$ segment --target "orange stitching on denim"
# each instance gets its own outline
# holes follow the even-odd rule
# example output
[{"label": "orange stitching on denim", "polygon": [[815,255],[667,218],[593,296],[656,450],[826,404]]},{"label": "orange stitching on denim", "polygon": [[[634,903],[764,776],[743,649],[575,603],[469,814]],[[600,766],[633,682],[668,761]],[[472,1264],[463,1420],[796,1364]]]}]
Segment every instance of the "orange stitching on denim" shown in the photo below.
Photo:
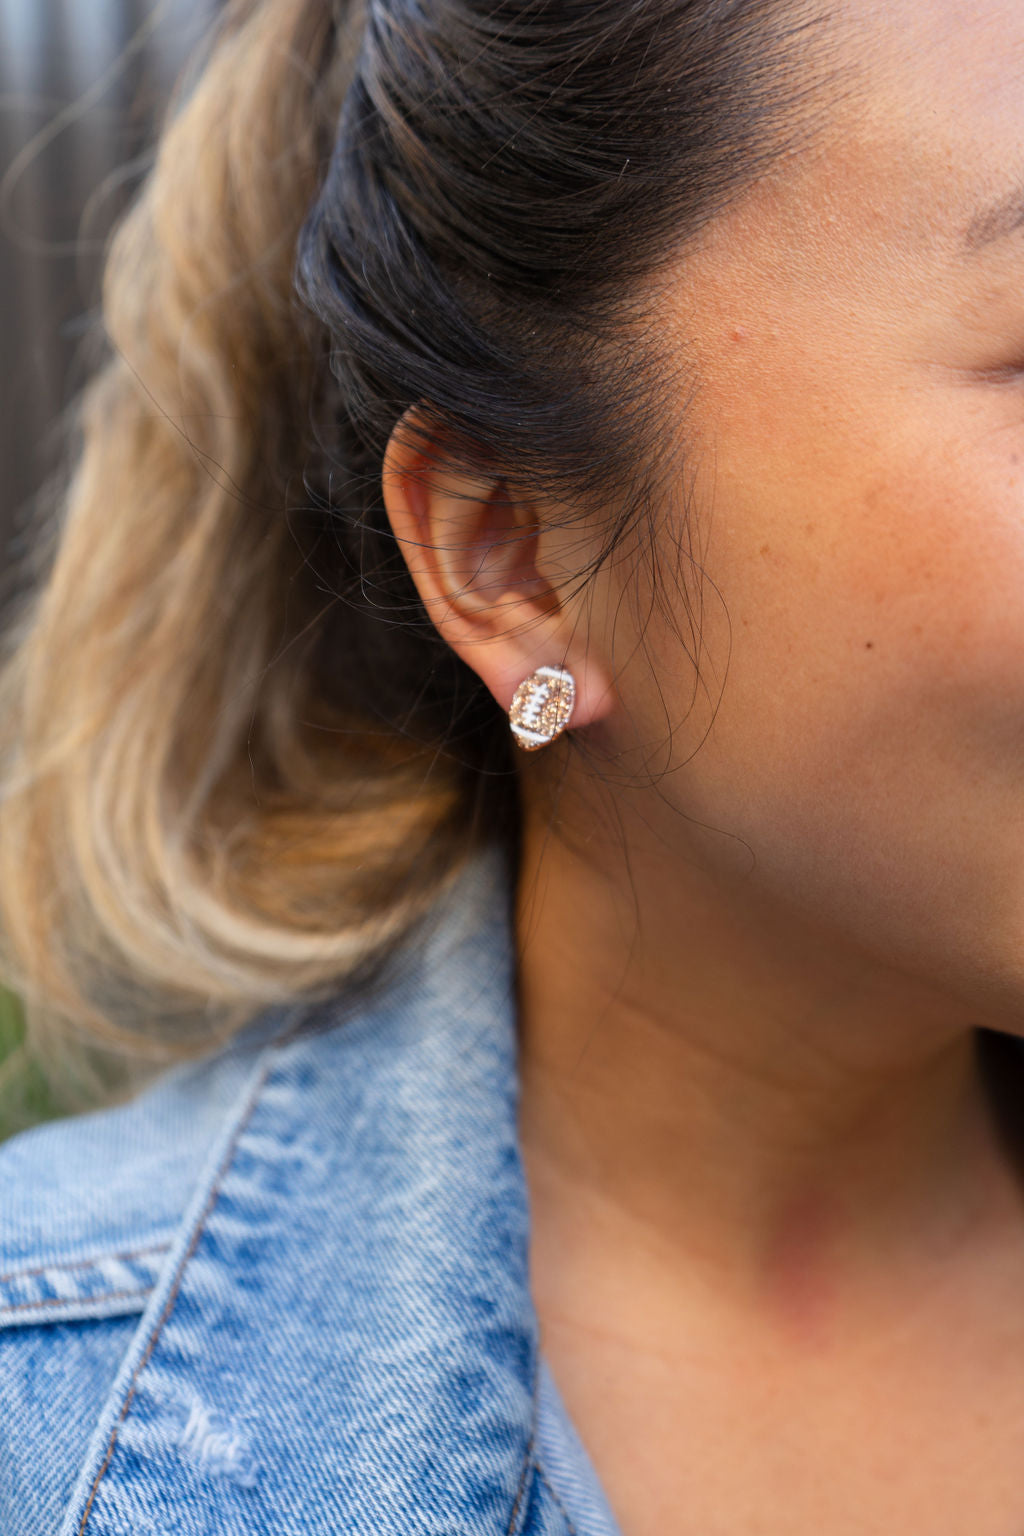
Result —
[{"label": "orange stitching on denim", "polygon": [[150,1295],[154,1287],[150,1285],[142,1288],[101,1293],[84,1297],[55,1297],[8,1305],[0,1304],[0,1319],[11,1313],[49,1307],[59,1307],[89,1305],[120,1299]]},{"label": "orange stitching on denim", "polygon": [[37,1277],[53,1271],[65,1271],[90,1267],[97,1267],[112,1260],[131,1262],[150,1254],[166,1252],[170,1246],[169,1241],[126,1251],[116,1251],[74,1260],[60,1261],[26,1270],[16,1270],[0,1275],[0,1284]]},{"label": "orange stitching on denim", "polygon": [[76,1535],[83,1536],[91,1514],[100,1485],[110,1467],[121,1428],[130,1410],[142,1373],[149,1363],[164,1327],[177,1300],[186,1269],[196,1250],[220,1193],[220,1187],[234,1157],[238,1142],[247,1127],[270,1073],[271,1065],[269,1061],[261,1071],[246,1107],[214,1178],[206,1203],[195,1227],[189,1246],[180,1263],[163,1309],[148,1340],[146,1348],[134,1371],[117,1420],[111,1432],[103,1461],[93,1482]]},{"label": "orange stitching on denim", "polygon": [[575,1526],[563,1502],[546,1473],[541,1463],[535,1456],[533,1460],[534,1468],[549,1492],[565,1521],[571,1536],[578,1536]]},{"label": "orange stitching on denim", "polygon": [[536,1439],[539,1410],[539,1389],[540,1363],[539,1352],[534,1354],[531,1388],[531,1421],[530,1434],[525,1453],[522,1470],[506,1533],[506,1536],[512,1536],[522,1501],[528,1478],[530,1468],[534,1461],[533,1454]]},{"label": "orange stitching on denim", "polygon": [[532,1436],[527,1445],[521,1476],[507,1529],[506,1536],[512,1536],[521,1505],[531,1466],[535,1465],[533,1457],[533,1438]]}]

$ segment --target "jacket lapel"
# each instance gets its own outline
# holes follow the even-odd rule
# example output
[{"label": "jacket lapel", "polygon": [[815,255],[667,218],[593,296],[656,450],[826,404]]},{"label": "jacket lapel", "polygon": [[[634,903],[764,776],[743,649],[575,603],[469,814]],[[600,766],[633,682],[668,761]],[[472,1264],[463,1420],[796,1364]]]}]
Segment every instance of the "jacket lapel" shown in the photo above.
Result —
[{"label": "jacket lapel", "polygon": [[566,1528],[537,1504],[530,1457],[538,1335],[528,1284],[528,1212],[516,1130],[514,955],[504,860],[481,854],[461,878],[418,959],[376,1001],[344,1019],[342,1003],[311,1012],[300,1031],[256,1053],[249,1081],[211,1151],[95,1434],[61,1536],[222,1536],[415,1533],[433,1536]]}]

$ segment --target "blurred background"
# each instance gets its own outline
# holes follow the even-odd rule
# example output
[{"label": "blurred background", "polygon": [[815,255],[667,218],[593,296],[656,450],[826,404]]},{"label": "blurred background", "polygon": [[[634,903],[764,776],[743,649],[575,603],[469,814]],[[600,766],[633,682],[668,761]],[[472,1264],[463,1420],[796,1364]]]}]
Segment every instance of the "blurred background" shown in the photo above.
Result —
[{"label": "blurred background", "polygon": [[[212,20],[221,0],[0,0],[0,336],[3,348],[0,382],[0,616],[18,586],[18,555],[30,537],[31,504],[62,463],[62,416],[83,382],[90,349],[86,343],[96,321],[103,254],[112,229],[148,168],[155,135],[180,68]],[[38,1118],[50,1109],[43,1081],[10,1072],[21,1030],[18,1001],[0,990],[0,1137],[26,1118]]]},{"label": "blurred background", "polygon": [[22,522],[23,509],[56,464],[54,426],[81,381],[81,341],[94,316],[103,251],[112,226],[148,166],[154,135],[177,73],[216,9],[217,0],[0,0],[0,334],[4,340],[0,403],[0,538],[8,552]]}]

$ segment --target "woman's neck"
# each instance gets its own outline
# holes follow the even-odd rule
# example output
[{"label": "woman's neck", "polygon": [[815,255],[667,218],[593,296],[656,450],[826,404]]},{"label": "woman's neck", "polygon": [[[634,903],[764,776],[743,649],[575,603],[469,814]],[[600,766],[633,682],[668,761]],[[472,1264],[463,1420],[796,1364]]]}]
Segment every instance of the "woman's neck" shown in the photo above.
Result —
[{"label": "woman's neck", "polygon": [[635,1268],[762,1312],[785,1330],[809,1336],[839,1320],[849,1300],[886,1292],[898,1275],[937,1271],[936,1259],[985,1246],[992,1235],[1024,1224],[1016,1173],[999,1135],[978,1062],[975,1034],[963,1007],[839,942],[732,881],[726,883],[641,835],[571,849],[558,833],[527,817],[518,899],[523,1143],[537,1225],[577,1284],[636,1288]]}]

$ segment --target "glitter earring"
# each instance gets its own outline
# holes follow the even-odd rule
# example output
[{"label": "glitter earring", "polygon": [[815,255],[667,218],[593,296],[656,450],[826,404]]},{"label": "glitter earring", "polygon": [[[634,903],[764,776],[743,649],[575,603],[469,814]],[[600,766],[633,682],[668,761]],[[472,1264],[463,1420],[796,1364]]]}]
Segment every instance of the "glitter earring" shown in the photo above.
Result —
[{"label": "glitter earring", "polygon": [[568,724],[575,702],[575,681],[571,672],[562,667],[542,666],[520,683],[516,690],[508,713],[512,732],[518,745],[525,750],[536,750],[554,740]]}]

